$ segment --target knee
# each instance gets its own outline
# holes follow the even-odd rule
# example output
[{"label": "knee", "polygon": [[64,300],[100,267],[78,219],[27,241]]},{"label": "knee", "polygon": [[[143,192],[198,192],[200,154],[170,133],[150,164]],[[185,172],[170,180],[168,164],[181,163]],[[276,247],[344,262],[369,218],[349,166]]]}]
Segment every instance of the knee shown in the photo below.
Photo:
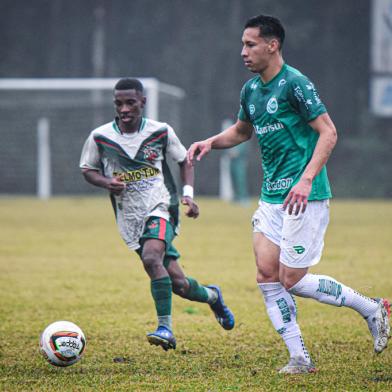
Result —
[{"label": "knee", "polygon": [[162,268],[163,268],[162,257],[160,253],[154,251],[150,251],[143,254],[142,259],[145,270],[151,275],[153,275]]},{"label": "knee", "polygon": [[294,286],[295,282],[294,284],[290,279],[286,278],[279,278],[280,282],[285,289],[288,290],[293,286]]},{"label": "knee", "polygon": [[256,263],[257,273],[256,277],[257,283],[270,283],[279,281],[279,262],[273,257],[270,258],[262,257],[256,254]]},{"label": "knee", "polygon": [[269,268],[262,268],[258,266],[257,269],[257,278],[256,276],[257,283],[268,283],[275,282],[279,281],[279,272],[276,270]]},{"label": "knee", "polygon": [[286,290],[289,290],[300,280],[296,275],[282,274],[283,273],[279,274],[279,280],[282,285]]}]

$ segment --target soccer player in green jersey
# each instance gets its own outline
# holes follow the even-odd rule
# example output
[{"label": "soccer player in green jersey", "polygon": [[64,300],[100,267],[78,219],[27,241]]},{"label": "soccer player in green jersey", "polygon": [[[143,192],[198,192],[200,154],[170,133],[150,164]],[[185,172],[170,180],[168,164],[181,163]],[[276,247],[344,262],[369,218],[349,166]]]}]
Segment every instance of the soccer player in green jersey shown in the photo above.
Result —
[{"label": "soccer player in green jersey", "polygon": [[136,251],[142,260],[144,268],[151,281],[151,293],[155,304],[158,322],[157,329],[147,335],[148,342],[166,349],[176,349],[176,340],[172,331],[172,292],[186,299],[209,304],[218,322],[226,330],[234,328],[234,316],[224,302],[220,288],[214,285],[204,287],[191,277],[186,277],[178,262],[179,254],[172,243],[177,233],[179,217],[179,203],[176,188],[166,160],[169,156],[180,165],[181,177],[184,183],[182,204],[187,206],[186,216],[197,218],[200,210],[193,199],[193,168],[186,161],[186,150],[172,128],[167,124],[143,117],[143,110],[146,100],[141,82],[137,79],[123,78],[114,86],[114,104],[117,115],[115,119],[93,130],[85,142],[81,156],[80,167],[86,180],[93,185],[107,189],[109,192],[119,231],[123,239],[130,249]]},{"label": "soccer player in green jersey", "polygon": [[319,262],[324,244],[324,238],[329,218],[329,201],[331,194],[325,165],[337,141],[336,129],[312,82],[305,76],[284,62],[282,53],[285,31],[279,20],[269,16],[260,15],[247,20],[242,37],[243,46],[241,54],[246,67],[257,75],[245,84],[241,92],[239,112],[237,122],[222,132],[205,140],[194,143],[188,151],[188,161],[199,160],[213,149],[226,149],[246,141],[255,133],[261,150],[263,172],[264,176],[259,206],[253,217],[253,243],[257,269],[257,284],[263,296],[268,315],[274,327],[283,339],[288,349],[290,357],[288,364],[281,369],[280,373],[313,373],[315,368],[302,338],[301,332],[296,320],[296,308],[293,295],[314,299],[320,302],[340,307],[345,306],[354,309],[366,320],[373,339],[375,352],[380,353],[386,348],[390,331],[389,322],[389,302],[381,298],[373,299],[362,295],[331,277],[309,273],[309,268]]}]

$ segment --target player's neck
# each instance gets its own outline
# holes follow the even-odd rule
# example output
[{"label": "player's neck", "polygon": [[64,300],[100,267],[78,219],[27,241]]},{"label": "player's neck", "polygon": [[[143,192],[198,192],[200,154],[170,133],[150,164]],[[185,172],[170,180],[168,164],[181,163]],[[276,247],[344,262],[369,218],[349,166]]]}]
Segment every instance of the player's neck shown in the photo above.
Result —
[{"label": "player's neck", "polygon": [[135,122],[124,123],[120,120],[118,121],[118,125],[121,132],[124,133],[134,133],[139,131],[142,120],[142,118],[138,118]]},{"label": "player's neck", "polygon": [[282,56],[279,55],[271,61],[267,68],[264,69],[260,74],[261,79],[264,84],[265,84],[272,80],[281,70],[283,66],[284,62]]}]

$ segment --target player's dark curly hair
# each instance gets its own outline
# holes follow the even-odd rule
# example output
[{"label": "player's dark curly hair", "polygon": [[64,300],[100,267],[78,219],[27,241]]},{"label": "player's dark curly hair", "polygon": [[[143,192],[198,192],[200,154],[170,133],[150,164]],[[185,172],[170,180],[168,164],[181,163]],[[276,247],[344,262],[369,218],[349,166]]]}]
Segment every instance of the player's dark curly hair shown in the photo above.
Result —
[{"label": "player's dark curly hair", "polygon": [[137,79],[133,78],[121,78],[116,84],[114,88],[114,90],[130,90],[134,89],[135,90],[143,93],[144,88],[142,83]]},{"label": "player's dark curly hair", "polygon": [[251,18],[247,21],[244,28],[250,28],[254,27],[259,28],[260,34],[259,32],[260,37],[267,38],[276,38],[279,42],[279,47],[281,51],[285,37],[285,31],[279,19],[271,16],[262,15],[258,15]]}]

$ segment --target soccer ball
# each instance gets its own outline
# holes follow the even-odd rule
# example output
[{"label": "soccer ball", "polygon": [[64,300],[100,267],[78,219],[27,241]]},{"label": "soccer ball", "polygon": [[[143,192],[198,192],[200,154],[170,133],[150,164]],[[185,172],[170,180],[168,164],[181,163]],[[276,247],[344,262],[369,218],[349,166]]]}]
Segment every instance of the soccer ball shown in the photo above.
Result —
[{"label": "soccer ball", "polygon": [[74,323],[67,321],[56,321],[46,327],[40,337],[40,351],[47,361],[54,366],[65,367],[72,365],[80,360],[85,349],[86,341],[83,331]]}]

